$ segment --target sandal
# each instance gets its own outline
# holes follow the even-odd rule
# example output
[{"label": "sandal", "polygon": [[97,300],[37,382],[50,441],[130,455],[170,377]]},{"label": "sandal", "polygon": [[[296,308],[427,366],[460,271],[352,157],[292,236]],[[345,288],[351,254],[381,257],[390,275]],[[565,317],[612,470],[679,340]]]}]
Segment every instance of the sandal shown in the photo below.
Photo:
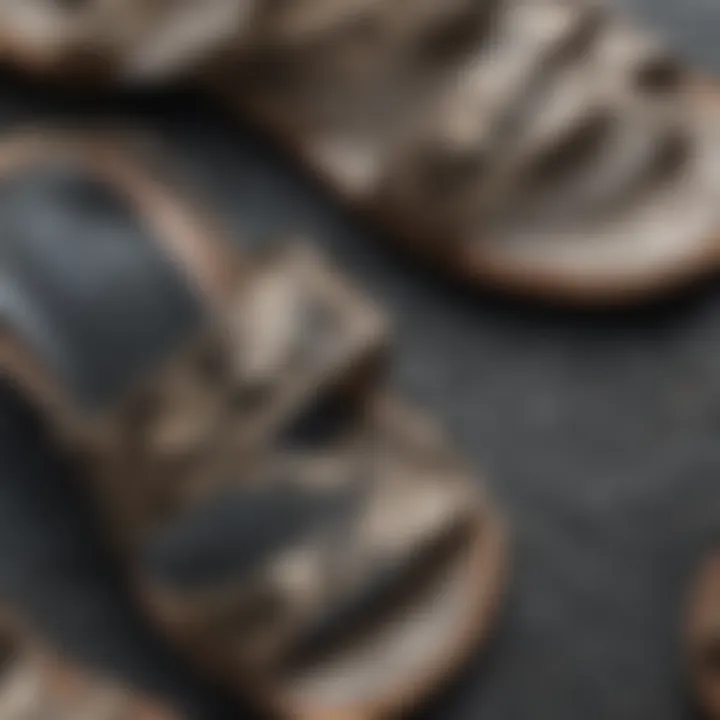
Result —
[{"label": "sandal", "polygon": [[353,207],[359,209],[411,251],[465,279],[559,299],[595,303],[614,303],[651,295],[704,274],[716,266],[720,244],[720,155],[719,110],[709,94],[688,81],[678,60],[612,10],[585,0],[439,0],[344,2],[263,3],[243,55],[218,82],[218,89],[249,117],[270,130]]},{"label": "sandal", "polygon": [[686,644],[690,678],[695,697],[710,720],[720,720],[720,557],[716,556],[705,563],[695,582],[690,599],[686,630]]},{"label": "sandal", "polygon": [[380,313],[300,241],[242,257],[179,190],[171,190],[160,164],[136,151],[136,147],[102,138],[18,137],[0,145],[0,265],[3,270],[0,310],[6,329],[0,349],[4,369],[46,414],[59,439],[84,475],[125,557],[141,602],[173,641],[215,677],[284,716],[372,718],[405,710],[437,687],[486,636],[494,623],[504,579],[505,531],[503,523],[431,421],[388,395],[382,383],[389,331]]},{"label": "sandal", "polygon": [[14,633],[5,633],[0,640],[0,720],[173,720],[176,716],[165,708],[127,689],[92,676],[71,666],[46,649],[40,649],[35,642],[17,642]]},{"label": "sandal", "polygon": [[[57,69],[79,48],[90,45],[109,62],[111,78],[140,82],[188,70],[188,51],[218,66],[211,80],[204,71],[200,80],[278,138],[345,201],[410,250],[459,277],[522,292],[587,303],[614,303],[651,296],[716,271],[720,233],[718,108],[710,84],[696,81],[658,41],[630,25],[617,11],[592,0],[310,0],[287,3],[216,0],[207,20],[235,11],[235,24],[228,23],[184,43],[180,31],[182,11],[164,10],[141,22],[136,3],[120,2],[144,31],[132,33],[115,10],[90,2],[80,15],[89,18],[82,44],[55,27],[52,66]],[[6,35],[22,37],[12,16],[32,3],[16,0],[7,4]],[[139,49],[156,37],[164,71],[160,71]],[[76,9],[56,11],[67,28],[78,28]]]}]

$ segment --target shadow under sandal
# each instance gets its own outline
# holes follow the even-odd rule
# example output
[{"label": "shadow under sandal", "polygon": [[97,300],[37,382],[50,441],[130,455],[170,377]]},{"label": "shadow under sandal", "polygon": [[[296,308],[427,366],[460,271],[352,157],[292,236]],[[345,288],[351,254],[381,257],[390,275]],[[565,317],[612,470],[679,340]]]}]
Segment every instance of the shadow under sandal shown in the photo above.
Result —
[{"label": "shadow under sandal", "polygon": [[37,647],[35,643],[22,643],[11,634],[3,632],[0,642],[0,720],[176,720],[176,715],[130,690],[70,666],[51,652]]},{"label": "shadow under sandal", "polygon": [[212,675],[286,717],[372,717],[404,711],[437,687],[476,647],[493,626],[504,579],[505,529],[477,482],[447,446],[433,422],[387,394],[382,384],[389,332],[381,315],[312,251],[298,242],[247,257],[228,244],[183,194],[170,188],[155,165],[129,150],[102,140],[16,138],[0,148],[0,312],[7,328],[0,351],[5,368],[46,412],[62,445],[85,476],[124,554],[141,600],[169,637]]},{"label": "shadow under sandal", "polygon": [[213,0],[148,6],[147,0],[44,7],[17,0],[0,8],[6,54],[42,71],[77,78],[87,70],[100,71],[105,81],[145,84],[169,77],[192,76],[284,143],[344,201],[414,253],[460,277],[520,292],[582,303],[617,303],[652,296],[717,270],[720,227],[720,115],[714,82],[700,82],[651,34],[639,30],[607,2],[580,0]]}]

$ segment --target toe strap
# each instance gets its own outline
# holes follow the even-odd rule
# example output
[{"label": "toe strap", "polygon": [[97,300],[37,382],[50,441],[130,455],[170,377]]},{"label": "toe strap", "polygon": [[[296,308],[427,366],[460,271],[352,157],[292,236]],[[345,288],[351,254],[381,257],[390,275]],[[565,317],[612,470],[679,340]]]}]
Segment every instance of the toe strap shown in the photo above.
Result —
[{"label": "toe strap", "polygon": [[[158,598],[167,603],[164,614],[177,622],[176,632],[187,634],[192,645],[207,646],[208,652],[226,654],[251,671],[268,672],[330,654],[402,611],[464,546],[478,526],[477,499],[462,470],[423,434],[404,427],[391,430],[375,415],[372,428],[363,430],[352,440],[325,452],[275,454],[246,490],[238,488],[233,510],[224,513],[235,521],[232,527],[222,522],[218,503],[187,513],[147,547],[154,560],[146,575]],[[249,522],[237,522],[241,514]]]}]

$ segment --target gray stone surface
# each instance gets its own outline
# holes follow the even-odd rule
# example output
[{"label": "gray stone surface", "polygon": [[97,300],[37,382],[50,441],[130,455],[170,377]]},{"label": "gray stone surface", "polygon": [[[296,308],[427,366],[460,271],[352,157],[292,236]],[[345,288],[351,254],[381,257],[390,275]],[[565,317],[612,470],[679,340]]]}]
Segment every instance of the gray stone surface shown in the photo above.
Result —
[{"label": "gray stone surface", "polygon": [[[440,415],[464,451],[483,473],[514,524],[514,576],[503,623],[488,653],[471,666],[459,682],[423,715],[429,720],[689,720],[693,715],[684,691],[679,632],[687,584],[700,557],[720,533],[720,287],[714,282],[658,307],[622,314],[568,313],[455,288],[389,252],[381,240],[340,211],[261,140],[194,97],[171,96],[112,102],[112,111],[157,127],[228,221],[257,241],[274,233],[298,229],[309,234],[395,316],[398,331],[395,379],[397,388]],[[155,687],[173,688],[196,708],[196,695],[113,593],[110,579],[100,579],[101,558],[75,517],[77,511],[57,484],[20,471],[0,487],[0,588],[81,657],[98,659]],[[632,9],[677,44],[691,61],[706,69],[720,71],[720,4],[712,0],[631,0]],[[0,116],[7,123],[108,110],[108,103],[69,101],[7,79],[2,86]],[[221,710],[208,707],[201,717],[221,717]]]}]

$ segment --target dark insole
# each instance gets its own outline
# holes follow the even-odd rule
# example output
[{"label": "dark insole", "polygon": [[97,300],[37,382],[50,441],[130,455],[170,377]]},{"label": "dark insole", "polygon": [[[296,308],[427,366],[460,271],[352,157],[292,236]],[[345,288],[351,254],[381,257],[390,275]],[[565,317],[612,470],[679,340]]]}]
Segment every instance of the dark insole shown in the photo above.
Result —
[{"label": "dark insole", "polygon": [[54,163],[35,166],[6,179],[0,186],[0,316],[23,336],[83,405],[96,407],[117,398],[132,380],[158,362],[201,323],[202,307],[177,268],[165,257],[143,221],[125,199],[107,183],[92,177],[81,166]]}]

